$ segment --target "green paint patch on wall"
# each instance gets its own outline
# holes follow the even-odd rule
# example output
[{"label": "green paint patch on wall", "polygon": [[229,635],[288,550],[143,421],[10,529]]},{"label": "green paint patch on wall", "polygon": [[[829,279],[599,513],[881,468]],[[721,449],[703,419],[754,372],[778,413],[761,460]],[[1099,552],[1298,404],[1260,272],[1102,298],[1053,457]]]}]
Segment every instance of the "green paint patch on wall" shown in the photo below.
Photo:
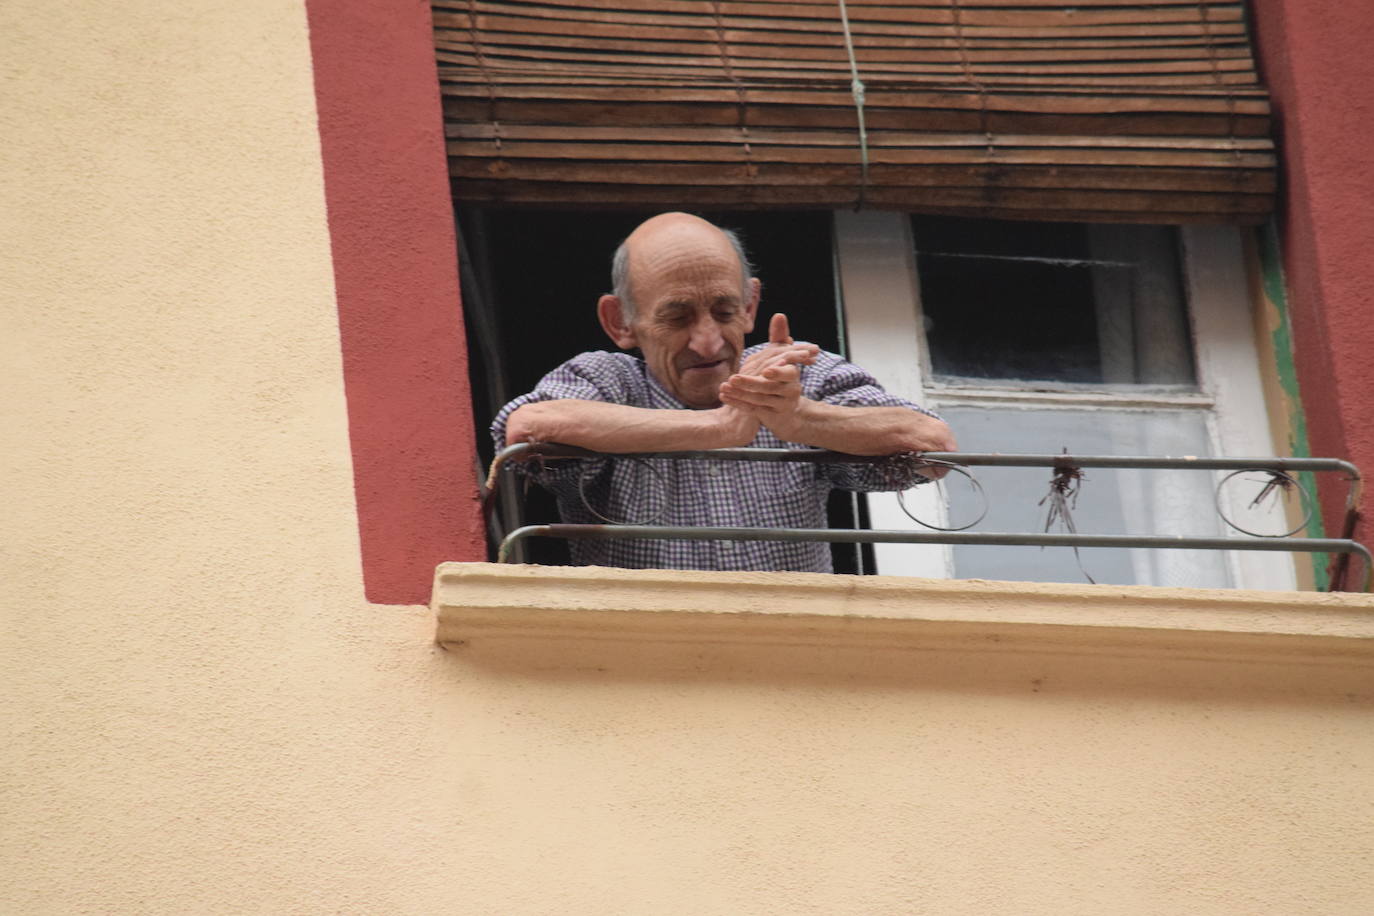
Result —
[{"label": "green paint patch on wall", "polygon": [[[1290,319],[1277,229],[1272,220],[1256,232],[1263,292],[1267,305],[1278,315],[1269,340],[1283,402],[1280,406],[1286,413],[1288,424],[1288,450],[1293,457],[1311,457],[1310,449],[1294,359]],[[1310,554],[1315,587],[1320,591],[1329,591],[1328,554]],[[1320,511],[1315,508],[1306,527],[1306,536],[1320,538],[1325,536]],[[1297,476],[1314,498],[1318,492],[1315,476],[1312,472],[1300,472]]]}]

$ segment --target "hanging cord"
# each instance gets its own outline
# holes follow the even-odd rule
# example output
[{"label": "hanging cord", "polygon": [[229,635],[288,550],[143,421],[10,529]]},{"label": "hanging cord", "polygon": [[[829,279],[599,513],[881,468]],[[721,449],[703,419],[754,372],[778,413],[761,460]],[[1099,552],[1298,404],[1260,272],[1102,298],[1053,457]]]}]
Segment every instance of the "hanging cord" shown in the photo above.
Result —
[{"label": "hanging cord", "polygon": [[[996,154],[996,142],[991,129],[986,86],[977,78],[968,51],[968,41],[963,29],[962,15],[963,11],[959,4],[960,0],[950,0],[951,8],[951,22],[958,48],[960,65],[966,82],[977,91],[979,127],[984,136],[986,159],[990,164]],[[984,187],[986,193],[989,187],[985,182]]]},{"label": "hanging cord", "polygon": [[720,0],[715,0],[713,6],[717,43],[723,73],[736,92],[737,112],[737,122],[745,164],[745,174],[752,181],[757,178],[758,168],[753,159],[748,124],[748,107],[745,87],[734,71],[727,48],[725,27]]},{"label": "hanging cord", "polygon": [[851,73],[851,91],[856,111],[861,161],[860,183],[854,209],[857,211],[862,209],[869,182],[869,158],[865,119],[865,87],[859,75],[845,0],[838,0],[841,21]]},{"label": "hanging cord", "polygon": [[[1233,165],[1230,174],[1233,195],[1243,194],[1244,173],[1242,155],[1238,138],[1239,114],[1234,90],[1224,78],[1217,52],[1217,39],[1212,30],[1212,23],[1205,0],[1199,0],[1198,9],[1207,49],[1213,84],[1218,90],[1223,92],[1227,110],[1227,137]],[[1233,196],[1233,206],[1239,201]]]},{"label": "hanging cord", "polygon": [[488,110],[488,119],[491,125],[494,149],[498,159],[502,154],[502,128],[497,116],[497,96],[492,75],[488,67],[484,51],[482,32],[478,27],[479,12],[475,0],[468,0],[468,30],[478,71],[482,75],[487,92]]}]

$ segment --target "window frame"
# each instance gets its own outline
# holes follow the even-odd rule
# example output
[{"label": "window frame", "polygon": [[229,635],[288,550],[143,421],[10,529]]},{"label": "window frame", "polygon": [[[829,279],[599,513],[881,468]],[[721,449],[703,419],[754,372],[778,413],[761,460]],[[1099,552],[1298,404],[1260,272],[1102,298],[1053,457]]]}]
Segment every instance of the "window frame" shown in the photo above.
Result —
[{"label": "window frame", "polygon": [[[931,377],[929,348],[924,333],[918,268],[908,215],[890,211],[836,212],[835,217],[836,260],[849,357],[875,374],[891,392],[935,409],[967,404],[1086,410],[1119,407],[1204,410],[1210,447],[1217,456],[1269,455],[1280,451],[1273,437],[1262,382],[1253,304],[1241,229],[1228,226],[1180,226],[1184,281],[1197,375],[1197,392],[1159,391],[1132,385],[993,384],[974,386],[941,383]],[[1234,587],[1269,590],[1296,588],[1296,567],[1291,557],[1227,550],[1226,565]],[[878,573],[946,578],[954,576],[953,552],[949,546],[875,545]],[[919,529],[889,494],[866,494],[868,512],[873,528]],[[907,495],[907,502],[918,515],[942,523],[946,516],[934,486]],[[1229,513],[1239,511],[1239,493],[1230,493]]]}]

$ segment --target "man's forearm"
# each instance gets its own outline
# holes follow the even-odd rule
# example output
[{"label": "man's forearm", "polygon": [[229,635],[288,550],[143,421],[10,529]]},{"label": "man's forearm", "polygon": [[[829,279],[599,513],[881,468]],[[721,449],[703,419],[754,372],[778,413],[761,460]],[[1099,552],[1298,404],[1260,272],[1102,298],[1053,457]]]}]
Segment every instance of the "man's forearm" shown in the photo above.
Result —
[{"label": "man's forearm", "polygon": [[853,407],[832,405],[802,397],[797,409],[786,421],[770,425],[770,429],[784,440],[856,455],[885,455],[911,451],[954,451],[957,445],[947,423],[906,407]]},{"label": "man's forearm", "polygon": [[664,410],[634,407],[606,402],[570,399],[538,402],[523,405],[512,413],[507,421],[506,444],[528,441],[555,442],[608,453],[694,450],[748,445],[757,433],[758,422],[736,408],[724,407],[708,410]]},{"label": "man's forearm", "polygon": [[780,439],[855,455],[888,455],[911,451],[954,451],[955,440],[948,426],[942,421],[911,408],[900,406],[839,406],[811,399],[802,394],[801,371],[797,365],[766,366],[756,374],[735,373],[721,387],[721,401],[755,417]]}]

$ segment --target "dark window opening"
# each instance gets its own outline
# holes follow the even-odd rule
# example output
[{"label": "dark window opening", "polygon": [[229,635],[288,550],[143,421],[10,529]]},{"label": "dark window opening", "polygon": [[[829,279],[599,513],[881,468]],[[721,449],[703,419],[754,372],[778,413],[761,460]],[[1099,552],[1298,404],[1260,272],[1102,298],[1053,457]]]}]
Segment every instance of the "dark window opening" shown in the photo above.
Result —
[{"label": "dark window opening", "polygon": [[[486,466],[495,451],[487,431],[493,416],[506,402],[532,389],[546,372],[582,351],[616,349],[596,322],[596,300],[610,289],[610,264],[616,245],[653,211],[580,212],[459,207],[458,218],[462,262],[460,272],[477,434],[476,450]],[[835,352],[843,352],[833,261],[832,218],[830,212],[700,212],[701,217],[739,233],[763,284],[759,318],[747,344],[765,341],[769,315],[780,310],[788,314],[794,336]],[[867,524],[862,500],[843,492],[833,492],[828,504],[831,527],[852,528]],[[519,505],[523,525],[557,521],[553,498],[536,486],[506,509]],[[835,571],[850,574],[873,569],[869,545],[832,545]],[[553,565],[568,564],[567,545],[555,539],[537,538],[529,541],[529,561]]]},{"label": "dark window opening", "polygon": [[1176,229],[1163,226],[1028,222],[917,216],[912,219],[932,375],[937,379],[960,382],[995,379],[1097,384],[1194,385],[1195,379]]}]

